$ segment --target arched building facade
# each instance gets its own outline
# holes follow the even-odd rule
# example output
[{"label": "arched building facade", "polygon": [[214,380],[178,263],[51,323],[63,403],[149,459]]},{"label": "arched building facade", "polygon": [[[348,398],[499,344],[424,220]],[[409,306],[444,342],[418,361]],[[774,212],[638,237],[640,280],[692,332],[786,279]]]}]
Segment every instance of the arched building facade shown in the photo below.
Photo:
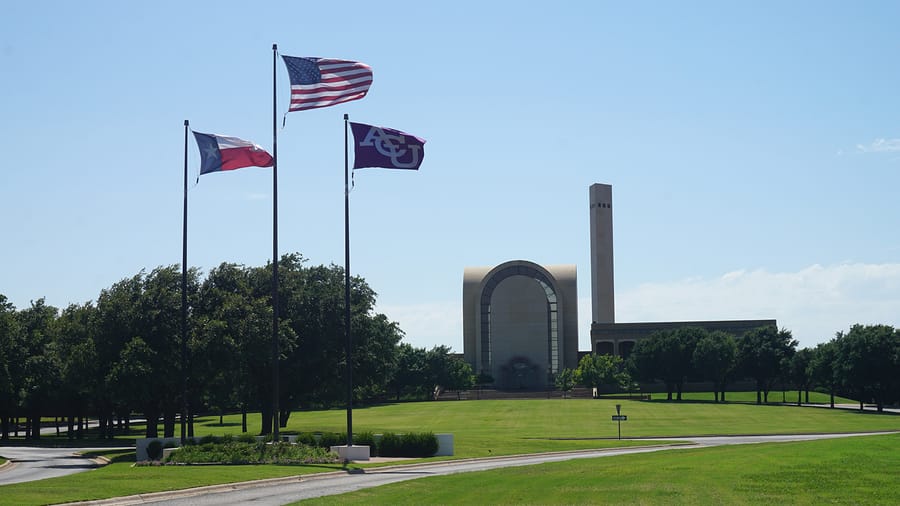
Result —
[{"label": "arched building facade", "polygon": [[778,325],[775,319],[617,323],[615,316],[613,241],[613,206],[611,185],[597,183],[589,187],[591,267],[591,308],[590,349],[578,352],[576,265],[558,265],[542,266],[525,260],[514,260],[492,267],[468,267],[464,270],[463,309],[464,357],[476,374],[486,373],[494,378],[494,386],[500,389],[542,388],[551,384],[553,375],[565,368],[577,369],[579,355],[592,353],[614,355],[627,359],[636,345],[656,332],[688,327],[700,327],[710,331],[719,330],[740,337],[753,328]]},{"label": "arched building facade", "polygon": [[576,269],[574,265],[557,265],[543,266],[525,260],[513,260],[494,267],[467,267],[464,272],[463,295],[464,357],[477,374],[486,373],[493,377],[496,387],[507,389],[530,389],[547,387],[554,375],[564,368],[576,368],[578,359],[577,296]]}]

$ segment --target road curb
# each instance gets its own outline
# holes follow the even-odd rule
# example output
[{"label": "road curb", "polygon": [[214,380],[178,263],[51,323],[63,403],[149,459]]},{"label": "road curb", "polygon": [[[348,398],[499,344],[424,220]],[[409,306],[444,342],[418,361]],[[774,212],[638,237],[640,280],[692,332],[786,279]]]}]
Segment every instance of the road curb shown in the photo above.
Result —
[{"label": "road curb", "polygon": [[[168,499],[180,499],[210,493],[222,492],[266,486],[292,483],[304,481],[310,477],[302,475],[224,484],[212,485],[172,491],[165,491],[133,495],[114,498],[65,503],[57,506],[124,506],[141,504]],[[333,476],[346,473],[342,471],[322,473],[320,474]]]},{"label": "road curb", "polygon": [[401,464],[368,468],[359,468],[303,475],[296,475],[292,476],[204,486],[172,491],[164,491],[112,498],[66,503],[56,506],[130,506],[170,499],[181,499],[205,494],[248,489],[273,485],[287,484],[329,478],[348,474],[389,472],[404,469],[417,469],[461,463],[510,459],[539,455],[549,456],[558,455],[575,455],[599,450],[620,451],[636,448],[651,448],[675,446],[690,446],[694,443],[675,443],[640,446],[616,447],[608,448],[536,453],[445,460],[410,464]]}]

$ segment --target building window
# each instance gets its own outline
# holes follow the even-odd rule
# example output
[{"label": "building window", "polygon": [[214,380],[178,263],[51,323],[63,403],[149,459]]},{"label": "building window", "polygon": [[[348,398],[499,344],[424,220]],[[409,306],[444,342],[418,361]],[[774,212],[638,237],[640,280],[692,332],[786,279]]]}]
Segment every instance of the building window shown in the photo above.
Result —
[{"label": "building window", "polygon": [[556,293],[549,279],[541,272],[530,266],[515,265],[504,268],[496,273],[486,282],[481,297],[481,369],[492,370],[491,307],[491,299],[494,289],[506,278],[517,275],[522,275],[534,279],[543,289],[547,298],[547,325],[548,331],[547,340],[548,360],[547,365],[549,372],[555,374],[559,372],[560,363],[559,351],[560,345],[559,340],[558,301]]}]

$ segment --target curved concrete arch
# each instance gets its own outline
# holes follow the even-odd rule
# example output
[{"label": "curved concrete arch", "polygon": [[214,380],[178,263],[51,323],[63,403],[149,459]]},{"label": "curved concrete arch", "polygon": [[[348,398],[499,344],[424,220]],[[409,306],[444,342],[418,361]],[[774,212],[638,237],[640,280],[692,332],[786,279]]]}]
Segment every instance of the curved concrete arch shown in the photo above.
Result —
[{"label": "curved concrete arch", "polygon": [[[577,301],[575,293],[575,266],[544,266],[525,260],[511,260],[491,268],[466,268],[464,278],[464,355],[476,372],[491,374],[496,380],[512,366],[530,368],[528,384],[544,387],[547,372],[554,373],[565,367],[574,367],[573,360],[577,361]],[[501,333],[499,337],[494,333],[497,321],[508,332],[511,326],[528,326],[528,337],[511,336]],[[538,324],[546,326],[541,336],[543,351],[535,352],[537,329]],[[505,297],[500,301],[501,313],[492,315],[492,307],[497,304],[495,291]],[[528,322],[511,319],[509,311],[518,309],[520,317]],[[516,276],[527,278],[537,285],[531,285],[523,280],[516,283]],[[535,307],[539,292],[543,301],[543,308]],[[499,341],[503,349],[497,354],[494,345]],[[516,352],[520,344],[524,350],[519,357]],[[510,281],[519,285],[509,285]],[[506,364],[513,361],[520,363]]]}]

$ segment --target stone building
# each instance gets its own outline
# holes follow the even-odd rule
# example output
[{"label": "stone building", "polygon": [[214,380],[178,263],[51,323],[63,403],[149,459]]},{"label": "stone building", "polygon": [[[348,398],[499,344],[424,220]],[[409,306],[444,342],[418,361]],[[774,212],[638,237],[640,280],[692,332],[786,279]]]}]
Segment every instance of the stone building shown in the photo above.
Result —
[{"label": "stone building", "polygon": [[555,265],[543,266],[524,260],[514,260],[492,267],[465,267],[463,284],[463,313],[464,357],[477,374],[486,373],[494,378],[496,387],[503,389],[533,389],[546,387],[560,369],[577,367],[579,356],[589,353],[610,354],[627,358],[636,343],[657,331],[691,326],[700,327],[710,331],[721,330],[740,337],[747,331],[761,326],[776,325],[775,319],[621,323],[615,321],[615,305],[613,247],[612,186],[606,184],[592,184],[589,189],[592,321],[590,332],[592,349],[578,352],[577,282],[575,265]]},{"label": "stone building", "polygon": [[563,368],[577,367],[578,353],[577,281],[575,265],[557,265],[543,266],[525,260],[513,260],[494,267],[467,267],[464,272],[463,301],[464,357],[476,373],[486,373],[493,377],[498,388],[515,389],[542,388],[548,384],[548,378]]}]

